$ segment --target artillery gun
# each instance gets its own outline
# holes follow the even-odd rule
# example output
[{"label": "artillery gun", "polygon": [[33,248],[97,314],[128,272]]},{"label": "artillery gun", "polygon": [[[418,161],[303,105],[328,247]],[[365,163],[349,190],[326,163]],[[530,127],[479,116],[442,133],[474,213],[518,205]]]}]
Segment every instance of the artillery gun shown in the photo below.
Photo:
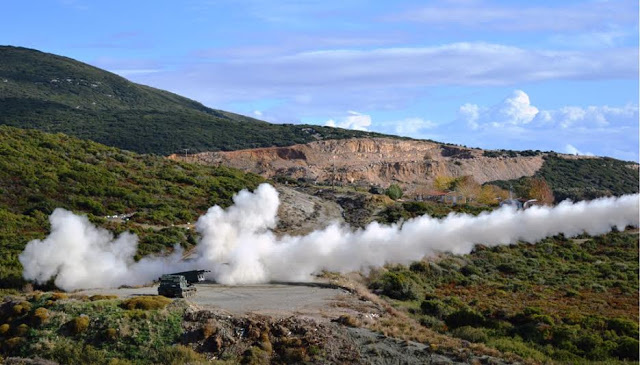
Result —
[{"label": "artillery gun", "polygon": [[202,270],[195,270],[191,271],[181,272],[164,275],[160,278],[160,284],[158,288],[158,294],[168,297],[175,298],[186,298],[194,296],[197,290],[193,284],[199,282],[204,281],[204,273],[210,271]]}]

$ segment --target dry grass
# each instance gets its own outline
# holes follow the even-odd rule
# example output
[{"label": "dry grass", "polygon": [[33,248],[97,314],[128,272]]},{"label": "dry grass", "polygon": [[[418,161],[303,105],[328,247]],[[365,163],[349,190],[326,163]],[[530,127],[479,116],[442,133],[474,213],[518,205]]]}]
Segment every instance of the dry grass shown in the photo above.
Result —
[{"label": "dry grass", "polygon": [[136,309],[148,310],[161,309],[165,308],[172,300],[163,296],[140,296],[132,298],[126,300],[121,303],[121,307],[125,309],[131,310]]}]

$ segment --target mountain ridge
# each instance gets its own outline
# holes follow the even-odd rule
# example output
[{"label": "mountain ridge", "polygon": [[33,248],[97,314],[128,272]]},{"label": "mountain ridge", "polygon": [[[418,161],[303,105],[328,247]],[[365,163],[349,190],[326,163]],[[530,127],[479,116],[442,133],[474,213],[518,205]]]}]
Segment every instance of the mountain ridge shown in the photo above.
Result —
[{"label": "mountain ridge", "polygon": [[273,124],[230,112],[209,108],[198,102],[170,92],[131,82],[115,74],[69,58],[26,48],[7,46],[0,46],[0,117],[0,124],[23,128],[32,128],[54,133],[59,132],[140,153],[150,153],[166,155],[186,149],[193,151],[231,150],[260,147],[283,146],[309,142],[321,139],[336,139],[363,136],[383,136],[379,133],[356,131],[311,125]]}]

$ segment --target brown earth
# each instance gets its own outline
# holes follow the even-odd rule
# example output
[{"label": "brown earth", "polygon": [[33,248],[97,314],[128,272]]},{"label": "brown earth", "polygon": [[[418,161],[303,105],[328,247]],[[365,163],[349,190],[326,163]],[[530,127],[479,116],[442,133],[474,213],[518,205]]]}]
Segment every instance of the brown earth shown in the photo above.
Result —
[{"label": "brown earth", "polygon": [[287,147],[276,147],[220,152],[204,152],[189,156],[171,155],[170,159],[183,160],[211,165],[224,165],[259,174],[267,178],[282,176],[297,179],[307,179],[316,183],[388,187],[392,183],[399,183],[407,193],[418,192],[431,187],[434,178],[439,175],[458,176],[472,175],[479,183],[497,180],[516,179],[523,176],[531,176],[540,169],[543,163],[542,155],[510,157],[485,157],[482,150],[441,144],[427,141],[405,140],[382,138],[365,138],[361,139],[333,140],[319,141]]}]

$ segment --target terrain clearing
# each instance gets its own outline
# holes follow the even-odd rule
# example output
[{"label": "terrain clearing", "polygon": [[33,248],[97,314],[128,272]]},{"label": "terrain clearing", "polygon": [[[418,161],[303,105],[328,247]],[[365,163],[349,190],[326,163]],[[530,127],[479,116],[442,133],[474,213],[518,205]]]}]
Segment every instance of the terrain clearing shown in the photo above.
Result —
[{"label": "terrain clearing", "polygon": [[[197,294],[187,300],[203,309],[221,309],[236,315],[253,314],[259,314],[277,317],[287,317],[292,315],[308,317],[320,320],[327,320],[334,319],[343,314],[354,314],[353,307],[363,308],[363,303],[358,297],[343,289],[324,287],[313,283],[305,284],[266,284],[231,286],[208,283],[196,284]],[[97,294],[114,295],[125,298],[143,295],[157,295],[158,285],[135,288],[103,289],[85,290],[76,292],[77,295],[93,295]],[[369,303],[372,307],[374,303]]]}]

